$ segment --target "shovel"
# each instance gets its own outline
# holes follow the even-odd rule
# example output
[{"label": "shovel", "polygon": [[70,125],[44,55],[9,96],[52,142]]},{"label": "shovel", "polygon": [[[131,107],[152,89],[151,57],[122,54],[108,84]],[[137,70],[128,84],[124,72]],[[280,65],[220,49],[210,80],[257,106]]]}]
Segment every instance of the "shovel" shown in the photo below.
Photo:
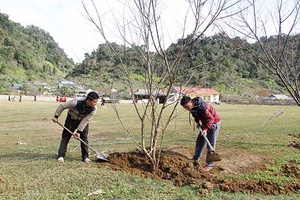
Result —
[{"label": "shovel", "polygon": [[[79,140],[89,148],[97,155],[97,159],[103,161],[109,162],[108,155],[103,152],[98,152],[90,146],[80,138],[77,139]],[[74,136],[76,135],[72,132],[62,124],[59,122],[57,122],[60,126],[66,130],[71,134]]]},{"label": "shovel", "polygon": [[[219,154],[216,153],[214,149],[210,143],[208,139],[204,134],[203,136],[207,143],[211,151],[207,158],[207,160],[208,162],[221,161],[221,159],[219,155]],[[202,130],[200,127],[200,131],[202,134]]]}]

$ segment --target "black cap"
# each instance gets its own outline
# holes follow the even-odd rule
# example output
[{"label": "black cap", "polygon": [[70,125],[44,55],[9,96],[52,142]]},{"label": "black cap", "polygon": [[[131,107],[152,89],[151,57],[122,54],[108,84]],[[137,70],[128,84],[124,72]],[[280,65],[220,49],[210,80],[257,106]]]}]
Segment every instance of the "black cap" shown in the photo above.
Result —
[{"label": "black cap", "polygon": [[99,96],[96,92],[92,91],[88,93],[87,98],[88,99],[90,100],[99,99]]}]

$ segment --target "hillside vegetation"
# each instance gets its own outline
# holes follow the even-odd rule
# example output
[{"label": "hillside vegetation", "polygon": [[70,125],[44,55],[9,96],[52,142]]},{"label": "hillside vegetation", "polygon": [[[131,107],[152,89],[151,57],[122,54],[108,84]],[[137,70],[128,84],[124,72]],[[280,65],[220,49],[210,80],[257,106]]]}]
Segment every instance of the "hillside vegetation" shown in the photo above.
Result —
[{"label": "hillside vegetation", "polygon": [[[226,94],[232,94],[249,95],[258,94],[267,95],[267,93],[285,93],[283,86],[280,80],[271,75],[268,70],[262,68],[260,63],[242,49],[237,49],[232,42],[227,40],[221,33],[216,35],[202,38],[201,40],[195,42],[188,50],[181,62],[181,69],[184,75],[188,71],[191,86],[197,86],[214,88],[221,93]],[[77,66],[71,74],[69,74],[69,78],[77,78],[78,81],[88,79],[95,76],[102,83],[116,84],[121,82],[126,83],[118,89],[127,89],[126,79],[122,70],[120,60],[125,62],[130,72],[130,78],[144,84],[144,76],[145,64],[141,56],[146,54],[142,46],[127,47],[113,43],[111,44],[100,44],[97,49],[90,54],[86,54],[85,60]],[[183,43],[185,43],[187,39],[183,40],[178,40],[176,44],[172,44],[166,51],[169,56],[171,62]],[[253,44],[243,41],[247,45],[252,49],[260,51],[256,43]],[[269,37],[268,42],[276,46],[276,37]],[[187,77],[177,78],[178,83],[184,82]],[[297,40],[300,35],[292,36],[292,40]],[[111,51],[112,45],[116,52]],[[239,38],[234,38],[234,40],[242,40]],[[116,56],[117,53],[120,57]]]},{"label": "hillside vegetation", "polygon": [[14,83],[41,81],[52,83],[62,78],[75,68],[73,60],[67,57],[65,53],[54,40],[49,33],[35,26],[30,26],[24,27],[17,23],[12,22],[6,14],[0,14],[0,73],[1,71],[0,80],[0,92],[6,91],[7,87]]},{"label": "hillside vegetation", "polygon": [[[68,58],[63,49],[59,47],[49,33],[35,26],[30,26],[24,27],[17,23],[11,21],[7,15],[0,13],[0,80],[1,84],[0,89],[0,93],[6,93],[10,85],[14,83],[30,82],[37,81],[53,84],[62,79],[72,80],[81,85],[93,88],[107,87],[112,85],[120,91],[127,91],[127,86],[124,74],[120,68],[120,60],[110,48],[109,45],[113,45],[120,55],[124,55],[125,60],[129,66],[131,79],[135,81],[137,88],[143,86],[144,76],[144,64],[138,52],[143,51],[143,46],[124,47],[123,45],[115,44],[100,44],[91,54],[85,53],[85,59],[80,63],[75,65],[72,59]],[[263,69],[257,61],[242,49],[235,48],[231,42],[227,40],[220,33],[213,36],[204,37],[194,43],[188,50],[181,61],[182,71],[188,71],[191,78],[190,85],[214,88],[222,94],[229,94],[250,95],[262,93],[284,93],[284,89],[280,81],[271,76],[267,70]],[[165,51],[170,57],[175,56],[180,47],[187,39],[178,40],[176,44],[173,44]],[[259,50],[258,45],[242,41],[251,48]],[[276,42],[276,37],[271,37],[267,40],[273,42],[275,48]],[[299,35],[294,35],[291,39],[299,41]],[[184,77],[177,80],[181,82]],[[234,40],[241,40],[239,37]]]}]

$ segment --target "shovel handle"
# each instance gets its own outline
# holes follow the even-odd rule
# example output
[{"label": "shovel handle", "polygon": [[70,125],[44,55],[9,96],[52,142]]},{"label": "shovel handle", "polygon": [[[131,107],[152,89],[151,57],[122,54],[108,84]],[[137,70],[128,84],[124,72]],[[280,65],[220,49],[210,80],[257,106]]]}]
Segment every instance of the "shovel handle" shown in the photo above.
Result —
[{"label": "shovel handle", "polygon": [[[98,152],[95,150],[84,141],[79,137],[78,136],[78,140],[79,140],[88,147],[95,153],[97,154]],[[57,122],[58,124],[67,131],[74,136],[75,134],[62,124],[58,121]]]},{"label": "shovel handle", "polygon": [[[209,147],[212,151],[215,151],[208,139],[206,135],[203,135],[203,137],[206,141]],[[200,128],[199,127],[200,133],[202,133],[202,129]]]},{"label": "shovel handle", "polygon": [[212,151],[215,151],[211,144],[206,136],[203,136],[207,143],[209,147]]},{"label": "shovel handle", "polygon": [[66,130],[71,134],[74,136],[75,134],[72,132],[62,124],[58,121],[56,123],[60,125],[60,126]]}]

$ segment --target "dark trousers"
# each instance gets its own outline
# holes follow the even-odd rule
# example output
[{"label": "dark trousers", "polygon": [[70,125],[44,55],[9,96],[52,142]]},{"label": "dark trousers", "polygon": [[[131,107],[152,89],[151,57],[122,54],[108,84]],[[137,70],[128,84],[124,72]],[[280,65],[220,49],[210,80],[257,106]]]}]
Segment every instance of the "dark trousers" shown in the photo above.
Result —
[{"label": "dark trousers", "polygon": [[[67,150],[67,146],[72,135],[71,133],[64,129],[62,132],[62,137],[59,148],[58,153],[58,157],[65,157],[66,152]],[[69,117],[67,117],[65,121],[65,122],[64,126],[72,132],[74,132],[77,128],[81,121],[74,120]],[[83,131],[80,135],[80,139],[81,139],[88,144],[88,134],[89,124],[87,124]],[[88,157],[88,149],[87,145],[86,145],[81,142],[81,146],[82,160],[83,160]]]},{"label": "dark trousers", "polygon": [[[213,128],[208,130],[207,133],[207,137],[209,141],[214,149],[216,148],[216,143],[219,132],[221,126],[221,122],[218,123],[213,125]],[[198,161],[201,155],[206,144],[206,141],[199,131],[199,133],[196,142],[196,146],[194,156],[193,155],[193,160]],[[208,162],[207,159],[211,151],[207,144],[206,165],[211,167],[215,166],[213,162]]]}]

